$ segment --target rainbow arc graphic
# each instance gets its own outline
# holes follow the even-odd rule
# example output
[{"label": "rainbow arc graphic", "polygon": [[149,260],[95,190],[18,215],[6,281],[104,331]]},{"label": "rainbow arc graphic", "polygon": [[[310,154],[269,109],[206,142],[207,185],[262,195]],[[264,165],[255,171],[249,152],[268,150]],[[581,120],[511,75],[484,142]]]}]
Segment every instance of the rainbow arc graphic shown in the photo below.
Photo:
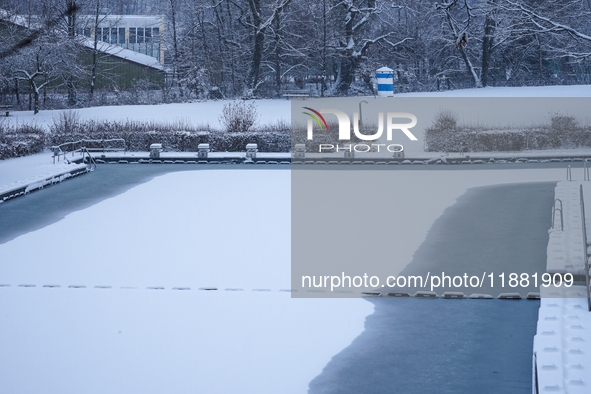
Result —
[{"label": "rainbow arc graphic", "polygon": [[[317,111],[313,109],[308,107],[304,107],[304,109],[306,109],[314,113],[315,114],[312,114],[308,112],[302,112],[305,114],[311,117],[317,122],[321,129],[321,130],[325,128],[327,132],[328,131],[328,127],[326,122],[323,116]],[[322,120],[322,123],[319,121]],[[323,126],[324,123],[324,128]]]}]

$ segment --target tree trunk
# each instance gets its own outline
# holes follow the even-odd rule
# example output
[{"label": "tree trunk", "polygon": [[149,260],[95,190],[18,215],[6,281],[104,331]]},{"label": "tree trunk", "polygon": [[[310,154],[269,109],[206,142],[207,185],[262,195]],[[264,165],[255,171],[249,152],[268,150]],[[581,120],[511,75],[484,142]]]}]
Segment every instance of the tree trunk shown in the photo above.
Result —
[{"label": "tree trunk", "polygon": [[538,35],[536,34],[535,36],[537,41],[538,61],[539,82],[541,84],[545,84],[544,81],[544,77],[543,58],[541,42]]},{"label": "tree trunk", "polygon": [[469,73],[473,80],[476,88],[481,88],[483,87],[481,81],[478,76],[475,69],[474,68],[464,49],[460,46],[459,49],[460,52],[467,68]]},{"label": "tree trunk", "polygon": [[96,5],[94,27],[94,39],[92,55],[91,76],[89,97],[90,95],[90,102],[93,99],[95,86],[97,69],[98,57],[98,28],[99,22],[100,4],[100,0],[96,0]]},{"label": "tree trunk", "polygon": [[279,31],[280,33],[280,21],[278,17],[276,21],[275,34],[275,75],[276,89],[277,93],[277,97],[281,97],[281,41]]},{"label": "tree trunk", "polygon": [[[236,88],[236,77],[235,62],[234,45],[230,45],[231,53],[231,68],[232,90],[232,96],[235,97],[237,89]],[[226,6],[228,17],[229,25],[230,29],[229,29],[231,36],[232,42],[234,42],[234,32],[233,19],[231,14],[230,5],[230,1],[226,2]]]},{"label": "tree trunk", "polygon": [[39,93],[38,89],[35,88],[33,94],[34,92],[34,114],[38,114],[39,112]]},{"label": "tree trunk", "polygon": [[[488,11],[485,21],[483,42],[482,49],[482,59],[481,78],[482,86],[485,87],[488,85],[489,68],[491,56],[493,49],[493,44],[494,38],[493,36],[496,25],[495,21],[491,15],[492,10]],[[494,8],[495,4],[494,0],[488,3]]]},{"label": "tree trunk", "polygon": [[67,31],[68,35],[71,39],[75,37],[76,15],[76,4],[75,0],[67,0],[66,2],[67,26]]},{"label": "tree trunk", "polygon": [[322,70],[321,93],[321,97],[324,97],[327,86],[326,82],[327,74],[327,64],[326,60],[327,50],[327,19],[326,0],[323,0],[323,30],[322,53]]},{"label": "tree trunk", "polygon": [[[475,88],[482,88],[482,83],[479,77],[476,72],[472,63],[468,57],[461,43],[457,47],[464,61],[466,67],[469,74],[472,78],[474,82]],[[460,32],[456,31],[456,29],[451,17],[449,9],[445,11],[447,21],[451,31],[453,32],[455,37],[459,37]]]},{"label": "tree trunk", "polygon": [[337,86],[337,90],[340,95],[347,95],[351,85],[354,80],[354,75],[357,68],[359,64],[359,59],[348,54],[341,64],[341,72],[339,85]]},{"label": "tree trunk", "polygon": [[173,73],[173,84],[176,83],[179,88],[181,97],[183,94],[182,89],[180,89],[180,84],[178,81],[178,68],[179,54],[177,33],[176,14],[177,10],[175,0],[169,0],[171,8],[171,19],[173,39],[173,63],[172,67]]},{"label": "tree trunk", "polygon": [[262,59],[263,52],[264,46],[264,32],[259,31],[255,33],[254,41],[253,54],[251,65],[251,68],[249,78],[249,88],[256,89],[258,83],[259,77],[260,66]]},{"label": "tree trunk", "polygon": [[482,53],[482,61],[481,78],[482,86],[486,87],[488,83],[489,68],[490,58],[491,56],[493,39],[490,34],[491,34],[492,27],[490,24],[491,22],[489,17],[486,18],[485,27],[483,40]]},{"label": "tree trunk", "polygon": [[19,106],[21,103],[20,99],[19,86],[19,80],[15,78],[15,89],[16,101]]},{"label": "tree trunk", "polygon": [[74,78],[69,78],[66,83],[68,91],[68,103],[69,107],[74,107],[77,103],[77,95],[75,82]]},{"label": "tree trunk", "polygon": [[349,15],[348,20],[345,26],[345,41],[347,48],[345,51],[345,56],[341,64],[341,72],[339,84],[337,86],[337,90],[340,95],[346,95],[353,80],[354,73],[358,62],[357,59],[353,58],[353,16],[350,12]]},{"label": "tree trunk", "polygon": [[215,85],[220,89],[220,92],[224,92],[226,85],[226,72],[225,61],[227,57],[225,53],[225,49],[224,44],[226,40],[226,35],[223,8],[221,4],[216,5],[216,1],[212,0],[214,13],[216,18],[217,45],[216,47],[218,55],[216,61],[217,64],[216,69],[218,69],[218,74],[214,80]]}]

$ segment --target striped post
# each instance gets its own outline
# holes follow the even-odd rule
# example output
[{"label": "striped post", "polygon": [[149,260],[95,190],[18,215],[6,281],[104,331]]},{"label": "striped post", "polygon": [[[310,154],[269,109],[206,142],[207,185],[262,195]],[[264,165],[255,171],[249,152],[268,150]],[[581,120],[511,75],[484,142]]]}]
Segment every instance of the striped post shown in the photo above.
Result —
[{"label": "striped post", "polygon": [[387,67],[382,67],[376,71],[378,96],[381,97],[393,97],[393,70]]}]

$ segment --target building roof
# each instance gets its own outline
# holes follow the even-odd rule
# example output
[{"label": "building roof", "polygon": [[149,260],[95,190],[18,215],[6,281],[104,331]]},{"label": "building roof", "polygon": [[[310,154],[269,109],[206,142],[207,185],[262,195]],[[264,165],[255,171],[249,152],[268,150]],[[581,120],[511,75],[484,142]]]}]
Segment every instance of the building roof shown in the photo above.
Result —
[{"label": "building roof", "polygon": [[[159,71],[164,71],[164,67],[159,62],[156,58],[127,49],[114,45],[99,41],[97,46],[97,50],[108,55],[135,63],[147,67],[155,69]],[[5,21],[24,28],[28,30],[36,28],[37,23],[33,22],[29,24],[26,18],[20,15],[11,13],[3,9],[0,9],[0,21]],[[84,47],[88,49],[94,49],[94,40],[84,36],[77,36],[77,41]]]},{"label": "building roof", "polygon": [[[156,58],[111,44],[99,41],[97,43],[97,50],[103,53],[138,64],[148,67],[156,69],[160,71],[164,71],[164,67],[159,62]],[[87,37],[80,37],[79,42],[85,47],[89,49],[94,49],[94,40]]]}]

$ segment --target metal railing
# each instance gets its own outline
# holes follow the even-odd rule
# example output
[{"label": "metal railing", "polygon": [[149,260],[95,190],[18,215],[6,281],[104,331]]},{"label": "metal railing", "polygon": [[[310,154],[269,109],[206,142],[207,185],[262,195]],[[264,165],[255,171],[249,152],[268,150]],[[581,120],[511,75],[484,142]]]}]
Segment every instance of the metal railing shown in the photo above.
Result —
[{"label": "metal railing", "polygon": [[581,212],[583,240],[584,253],[585,271],[586,289],[588,304],[588,311],[591,311],[591,291],[590,286],[589,259],[589,255],[588,250],[589,246],[587,242],[586,226],[585,219],[585,211],[584,202],[583,187],[581,183],[580,188],[580,200]]},{"label": "metal railing", "polygon": [[539,388],[538,367],[537,369],[537,354],[534,352],[532,359],[532,370],[533,368],[532,375],[532,384],[533,388],[532,393],[534,394],[538,394],[540,393]]},{"label": "metal railing", "polygon": [[[552,229],[556,228],[555,227],[555,221],[556,211],[560,212],[561,231],[564,231],[563,210],[563,205],[561,200],[559,199],[555,199],[554,202],[552,214]],[[560,208],[557,208],[557,202],[561,203],[560,204]]]},{"label": "metal railing", "polygon": [[86,155],[88,158],[88,162],[90,167],[90,171],[94,171],[95,170],[97,166],[96,162],[86,147],[82,147],[84,148],[81,148],[83,162],[86,162]]},{"label": "metal railing", "polygon": [[[97,140],[95,139],[83,139],[76,141],[68,142],[52,147],[53,153],[53,162],[55,165],[56,159],[59,163],[61,155],[66,160],[66,155],[71,152],[72,158],[75,153],[82,153],[82,149],[85,149],[86,153],[90,156],[90,152],[103,152],[126,151],[126,144],[124,139],[118,139]],[[116,144],[121,144],[121,147],[115,147]]]}]

